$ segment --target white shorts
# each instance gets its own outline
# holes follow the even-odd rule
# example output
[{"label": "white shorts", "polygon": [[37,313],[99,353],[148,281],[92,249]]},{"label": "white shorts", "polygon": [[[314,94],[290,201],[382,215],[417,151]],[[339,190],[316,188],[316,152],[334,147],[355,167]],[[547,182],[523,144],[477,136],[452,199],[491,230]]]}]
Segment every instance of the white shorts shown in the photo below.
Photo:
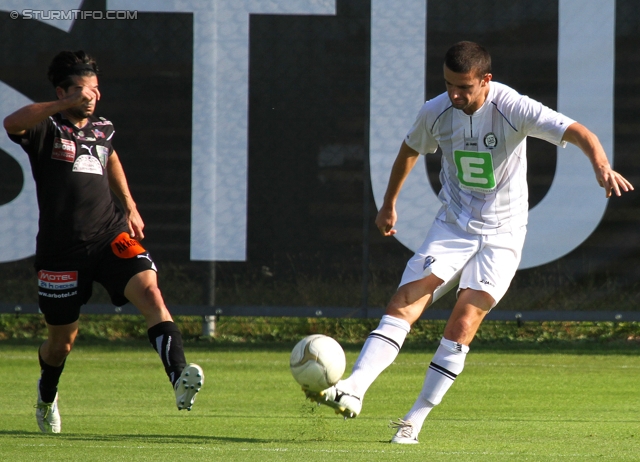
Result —
[{"label": "white shorts", "polygon": [[433,274],[445,282],[434,291],[433,303],[458,283],[458,291],[467,288],[487,292],[497,304],[506,292],[514,276],[520,262],[526,231],[526,226],[514,232],[489,235],[482,235],[467,233],[455,225],[436,219],[430,229],[424,242],[408,262],[402,277],[400,286],[416,281]]}]

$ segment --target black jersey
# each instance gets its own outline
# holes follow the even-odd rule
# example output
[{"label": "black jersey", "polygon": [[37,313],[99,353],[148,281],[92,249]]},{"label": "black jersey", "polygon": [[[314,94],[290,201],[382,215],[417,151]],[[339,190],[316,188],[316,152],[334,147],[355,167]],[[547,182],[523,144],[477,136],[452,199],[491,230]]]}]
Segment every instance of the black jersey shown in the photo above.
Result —
[{"label": "black jersey", "polygon": [[114,202],[110,190],[107,172],[107,162],[113,150],[111,142],[115,132],[111,121],[90,115],[86,125],[79,129],[59,113],[47,118],[29,130],[23,136],[10,135],[11,140],[21,145],[28,154],[36,186],[39,209],[39,229],[37,240],[36,255],[42,257],[56,257],[75,252],[120,232],[129,230],[126,219]]}]

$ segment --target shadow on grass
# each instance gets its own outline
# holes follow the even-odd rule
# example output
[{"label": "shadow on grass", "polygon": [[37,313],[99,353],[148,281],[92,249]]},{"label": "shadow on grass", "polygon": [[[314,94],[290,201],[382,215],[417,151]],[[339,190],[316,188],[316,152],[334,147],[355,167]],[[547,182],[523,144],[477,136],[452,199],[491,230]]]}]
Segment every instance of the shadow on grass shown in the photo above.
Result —
[{"label": "shadow on grass", "polygon": [[12,431],[5,430],[0,432],[0,438],[5,436],[14,438],[33,439],[49,438],[53,441],[78,441],[101,442],[121,442],[130,441],[163,444],[183,445],[184,444],[206,444],[219,442],[236,443],[282,443],[296,441],[291,439],[284,439],[280,440],[272,439],[246,438],[193,435],[173,435],[135,434],[86,434],[64,433],[52,435],[46,435],[40,432]]}]

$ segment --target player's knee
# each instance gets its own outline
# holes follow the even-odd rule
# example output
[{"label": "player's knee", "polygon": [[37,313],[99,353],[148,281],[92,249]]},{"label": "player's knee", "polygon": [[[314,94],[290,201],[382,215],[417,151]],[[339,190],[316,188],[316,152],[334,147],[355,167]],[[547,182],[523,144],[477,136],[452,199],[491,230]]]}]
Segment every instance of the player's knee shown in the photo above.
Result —
[{"label": "player's knee", "polygon": [[385,312],[387,315],[407,321],[411,325],[419,318],[422,312],[422,309],[409,302],[407,298],[400,297],[396,298],[394,297],[390,302]]},{"label": "player's knee", "polygon": [[162,294],[158,286],[156,285],[150,285],[143,288],[142,293],[142,297],[146,305],[153,308],[159,309],[164,306]]},{"label": "player's knee", "polygon": [[54,342],[49,341],[48,344],[47,349],[50,357],[58,362],[62,361],[68,356],[71,351],[73,347],[73,341],[67,340]]},{"label": "player's knee", "polygon": [[457,319],[453,326],[455,331],[460,335],[466,336],[471,333],[475,335],[475,329],[476,323],[470,319],[465,317]]},{"label": "player's knee", "polygon": [[480,321],[470,317],[462,316],[448,322],[444,332],[444,337],[449,340],[455,341],[467,345],[471,342],[475,335],[480,324]]},{"label": "player's knee", "polygon": [[170,315],[163,299],[162,294],[157,285],[153,284],[142,287],[136,297],[136,300],[134,304],[146,317],[151,317],[151,319],[169,319]]}]

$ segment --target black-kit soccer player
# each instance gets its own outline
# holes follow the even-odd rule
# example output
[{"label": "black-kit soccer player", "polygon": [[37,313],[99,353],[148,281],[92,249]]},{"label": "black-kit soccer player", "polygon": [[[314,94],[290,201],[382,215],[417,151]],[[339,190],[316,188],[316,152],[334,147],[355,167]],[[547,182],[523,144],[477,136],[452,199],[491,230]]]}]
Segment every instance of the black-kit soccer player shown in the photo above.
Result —
[{"label": "black-kit soccer player", "polygon": [[306,392],[308,398],[331,407],[346,418],[353,418],[360,414],[365,393],[374,381],[396,358],[412,325],[427,307],[449,290],[457,286],[457,299],[444,330],[440,344],[427,370],[422,390],[406,416],[391,424],[397,431],[390,442],[401,444],[417,444],[420,431],[428,414],[439,403],[463,369],[469,346],[484,318],[505,294],[518,267],[525,238],[528,213],[528,193],[526,179],[526,137],[531,136],[562,146],[571,143],[579,147],[592,164],[597,184],[604,188],[606,197],[633,190],[633,186],[611,167],[604,150],[596,135],[579,123],[502,84],[492,81],[490,54],[481,46],[472,42],[460,42],[449,48],[444,60],[443,73],[446,91],[424,104],[402,143],[393,165],[383,203],[376,218],[376,225],[384,237],[395,235],[396,204],[402,185],[421,155],[442,150],[441,189],[439,196],[442,206],[428,231],[424,242],[408,262],[397,291],[392,297],[378,326],[368,337],[349,377],[321,393]]},{"label": "black-kit soccer player", "polygon": [[[131,302],[145,318],[150,342],[159,355],[174,389],[178,409],[190,409],[204,381],[204,374],[199,365],[186,363],[181,334],[165,304],[157,282],[157,269],[150,255],[140,243],[144,236],[144,223],[132,198],[121,162],[112,144],[115,132],[112,122],[102,117],[95,117],[94,112],[101,95],[98,85],[98,69],[95,59],[81,51],[62,51],[54,57],[48,70],[48,77],[55,89],[57,100],[27,105],[4,118],[4,127],[12,141],[20,145],[28,155],[36,187],[39,217],[35,264],[38,280],[39,307],[44,316],[47,327],[47,338],[38,351],[41,373],[37,388],[36,417],[41,431],[47,433],[61,433],[61,421],[58,406],[58,383],[78,332],[80,308],[90,299],[94,280],[105,287],[114,305],[119,306]],[[123,208],[118,207],[112,198],[111,191],[119,200]]]}]

